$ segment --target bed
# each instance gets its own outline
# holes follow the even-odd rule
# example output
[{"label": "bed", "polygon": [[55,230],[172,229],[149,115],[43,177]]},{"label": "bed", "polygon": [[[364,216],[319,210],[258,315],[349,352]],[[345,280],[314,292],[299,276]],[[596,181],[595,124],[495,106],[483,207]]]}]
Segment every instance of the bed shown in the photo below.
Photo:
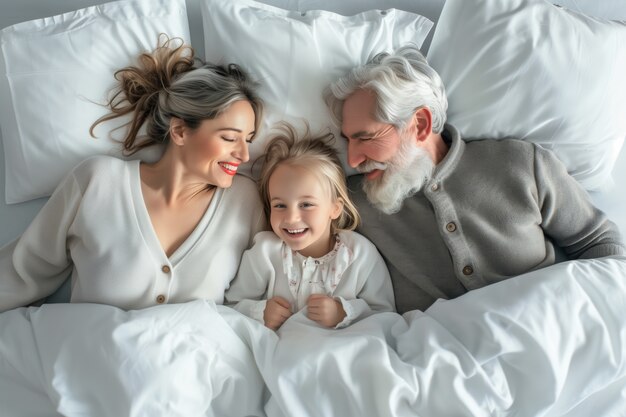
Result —
[{"label": "bed", "polygon": [[[21,308],[0,314],[0,409],[3,416],[431,416],[626,416],[626,258],[618,256],[586,261],[567,261],[472,292],[452,301],[440,300],[425,312],[379,313],[338,332],[320,328],[298,313],[275,334],[226,307],[202,301],[130,311],[99,305],[67,304],[69,285],[62,287],[40,307]],[[110,74],[143,48],[148,50],[160,31],[188,40],[207,59],[234,61],[257,69],[269,110],[264,127],[282,119],[297,121],[304,114],[315,129],[328,125],[328,115],[318,92],[332,79],[375,52],[409,42],[419,44],[448,87],[451,121],[471,137],[519,137],[552,149],[589,194],[592,201],[610,217],[626,237],[626,149],[626,23],[626,3],[606,0],[553,1],[557,6],[542,0],[267,0],[262,4],[247,0],[130,0],[102,5],[98,0],[23,0],[19,2],[0,1],[2,37],[0,116],[3,150],[0,159],[0,246],[10,242],[26,228],[63,174],[80,159],[96,153],[115,153],[111,141],[87,139],[86,127],[103,111],[93,103],[111,84]],[[261,142],[250,152],[261,153]],[[315,43],[315,54],[305,47]]]}]

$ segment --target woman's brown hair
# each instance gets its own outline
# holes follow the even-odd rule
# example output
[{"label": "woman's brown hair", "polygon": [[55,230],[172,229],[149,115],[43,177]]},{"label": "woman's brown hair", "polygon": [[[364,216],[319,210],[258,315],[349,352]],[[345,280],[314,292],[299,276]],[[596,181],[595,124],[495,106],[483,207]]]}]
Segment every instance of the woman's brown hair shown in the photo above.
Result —
[{"label": "woman's brown hair", "polygon": [[[219,65],[205,63],[196,58],[193,49],[178,38],[171,39],[164,35],[160,35],[157,48],[150,53],[141,53],[137,65],[125,67],[115,72],[115,77],[118,83],[106,104],[110,109],[110,113],[96,120],[90,129],[90,134],[95,137],[94,129],[100,123],[130,114],[132,118],[126,125],[128,129],[123,139],[123,146],[126,154],[133,154],[141,149],[168,141],[171,117],[175,117],[183,120],[187,126],[193,129],[197,128],[203,120],[216,118],[234,102],[244,100],[250,103],[255,114],[255,123],[257,132],[262,114],[262,103],[256,92],[257,84],[251,81],[245,71],[235,64]],[[144,123],[146,127],[146,135],[138,141],[139,132]]]}]

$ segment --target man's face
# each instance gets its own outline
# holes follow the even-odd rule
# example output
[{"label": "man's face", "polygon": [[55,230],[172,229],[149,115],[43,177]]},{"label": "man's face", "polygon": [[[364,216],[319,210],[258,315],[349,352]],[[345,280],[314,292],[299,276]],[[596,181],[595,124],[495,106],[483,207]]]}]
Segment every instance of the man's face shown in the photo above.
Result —
[{"label": "man's face", "polygon": [[384,213],[391,214],[399,211],[405,199],[420,190],[425,182],[431,177],[434,167],[433,160],[426,151],[418,146],[409,129],[402,136],[394,126],[377,121],[374,116],[375,104],[375,95],[367,90],[358,90],[344,101],[342,119],[342,134],[348,139],[348,164],[364,174],[363,188],[370,202]]},{"label": "man's face", "polygon": [[[375,95],[368,90],[357,90],[344,101],[342,116],[342,134],[348,139],[348,163],[351,167],[359,169],[359,167],[372,162],[384,164],[391,160],[397,153],[400,147],[401,140],[397,130],[393,125],[377,121],[374,116],[375,106]],[[366,179],[374,179],[379,177],[384,173],[379,169],[373,169],[366,175]]]}]

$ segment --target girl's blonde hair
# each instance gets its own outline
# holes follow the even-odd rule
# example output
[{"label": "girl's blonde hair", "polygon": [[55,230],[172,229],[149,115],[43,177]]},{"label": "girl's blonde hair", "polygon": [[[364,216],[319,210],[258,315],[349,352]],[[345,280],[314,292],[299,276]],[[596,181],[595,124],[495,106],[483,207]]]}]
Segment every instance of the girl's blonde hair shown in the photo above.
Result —
[{"label": "girl's blonde hair", "polygon": [[266,216],[269,220],[271,210],[269,190],[269,180],[279,165],[286,165],[308,169],[312,173],[326,186],[330,193],[333,202],[339,200],[343,201],[343,210],[339,217],[331,222],[331,233],[335,233],[340,230],[353,230],[360,224],[360,216],[348,193],[345,174],[336,151],[330,144],[334,139],[334,135],[330,133],[312,137],[308,125],[303,136],[299,138],[294,126],[283,122],[278,128],[279,132],[273,136],[266,147],[265,152],[260,158],[263,163],[259,183],[260,192]]}]

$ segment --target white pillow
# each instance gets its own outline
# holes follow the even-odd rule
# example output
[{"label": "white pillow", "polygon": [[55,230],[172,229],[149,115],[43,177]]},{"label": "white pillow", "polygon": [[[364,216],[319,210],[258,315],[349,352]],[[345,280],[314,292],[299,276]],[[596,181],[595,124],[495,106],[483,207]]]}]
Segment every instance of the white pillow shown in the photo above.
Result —
[{"label": "white pillow", "polygon": [[593,18],[557,7],[543,0],[446,0],[428,55],[431,64],[440,74],[447,88],[449,100],[449,122],[457,126],[466,138],[492,138],[515,137],[536,142],[554,151],[574,177],[588,190],[600,189],[611,183],[611,171],[626,136],[626,24]]},{"label": "white pillow", "polygon": [[[337,0],[261,0],[261,2],[285,9],[290,10],[296,10],[302,12],[313,10],[324,10],[344,15],[352,15],[374,9],[396,9],[415,13],[425,17],[434,22],[436,22],[441,12],[445,0]],[[427,49],[432,34],[432,30],[428,38],[424,42],[421,48],[423,51]]]},{"label": "white pillow", "polygon": [[[352,15],[374,9],[396,9],[415,13],[425,17],[434,22],[436,22],[441,12],[445,0],[261,0],[261,2],[289,10],[296,10],[302,12],[313,10],[324,10],[344,15]],[[428,50],[432,36],[432,30],[424,40],[420,48],[424,52]]]},{"label": "white pillow", "polygon": [[[308,121],[314,134],[332,125],[329,111],[323,100],[322,93],[324,88],[353,67],[364,63],[374,54],[386,50],[390,51],[410,41],[420,46],[432,26],[432,22],[420,15],[392,9],[386,11],[372,10],[349,17],[325,11],[293,12],[249,0],[203,0],[202,9],[206,60],[216,62],[235,62],[248,69],[262,84],[260,93],[266,105],[263,129],[251,147],[251,161],[263,153],[269,127],[278,121],[288,121],[302,127],[302,118]],[[340,139],[338,130],[331,128],[337,139],[335,143],[345,164],[345,142]]]},{"label": "white pillow", "polygon": [[[109,3],[51,17],[21,23],[1,30],[0,39],[4,65],[0,65],[0,77],[0,108],[13,110],[0,114],[6,169],[6,202],[10,204],[50,195],[60,181],[75,165],[86,157],[97,154],[113,154],[121,157],[121,146],[109,138],[109,133],[120,121],[102,124],[96,130],[97,140],[89,136],[89,126],[108,110],[101,106],[114,82],[113,71],[135,62],[139,53],[151,50],[156,46],[159,33],[163,33],[189,41],[189,31],[184,0],[135,0]],[[154,151],[142,154],[146,158],[154,157]]]},{"label": "white pillow", "polygon": [[551,0],[551,2],[565,8],[592,16],[613,20],[626,20],[626,2],[622,1],[600,0]]}]

